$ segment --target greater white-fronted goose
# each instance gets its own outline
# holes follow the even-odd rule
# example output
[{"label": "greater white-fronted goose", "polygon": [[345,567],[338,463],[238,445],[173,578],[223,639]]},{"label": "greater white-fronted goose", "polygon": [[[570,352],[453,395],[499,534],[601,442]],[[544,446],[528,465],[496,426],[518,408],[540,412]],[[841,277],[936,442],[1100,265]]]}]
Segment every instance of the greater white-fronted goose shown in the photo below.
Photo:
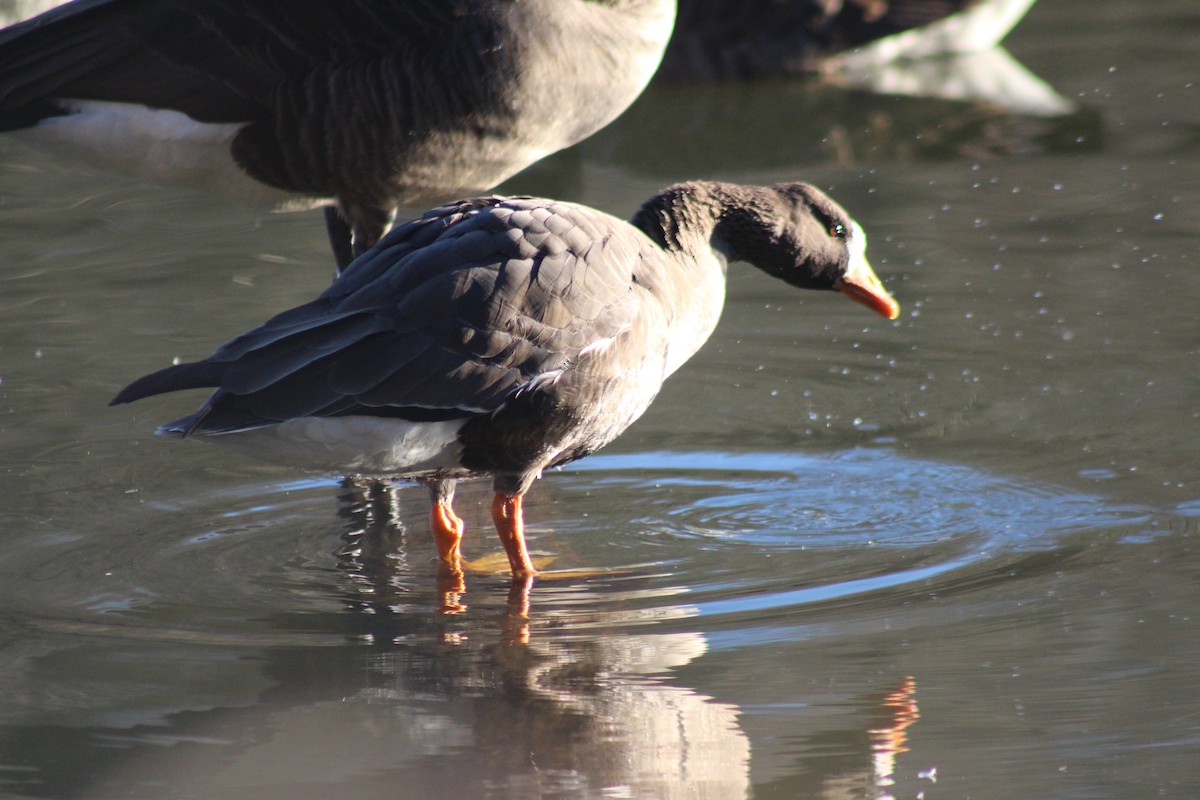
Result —
[{"label": "greater white-fronted goose", "polygon": [[628,223],[583,205],[524,197],[471,199],[438,208],[393,230],[377,246],[354,261],[324,294],[222,345],[206,360],[172,366],[134,381],[114,398],[113,405],[186,388],[217,387],[196,413],[161,427],[159,433],[233,445],[260,457],[344,474],[417,480],[427,485],[432,501],[431,523],[442,562],[458,570],[462,524],[451,507],[456,480],[492,476],[495,491],[492,515],[515,577],[535,571],[523,539],[522,497],[544,470],[586,456],[612,440],[645,412],[666,379],[702,346],[715,327],[724,303],[727,260],[744,260],[796,287],[839,291],[891,320],[900,314],[896,301],[885,291],[864,257],[865,234],[840,206],[810,184],[793,183],[762,187],[696,181],[671,186],[647,201]]},{"label": "greater white-fronted goose", "polygon": [[675,0],[147,0],[74,0],[0,32],[0,131],[38,126],[45,134],[95,149],[106,159],[194,161],[191,142],[235,163],[255,181],[292,193],[334,199],[337,212],[326,214],[339,264],[374,244],[387,228],[398,205],[418,207],[491,188],[534,161],[582,139],[609,123],[637,97],[656,70],[672,29]]}]

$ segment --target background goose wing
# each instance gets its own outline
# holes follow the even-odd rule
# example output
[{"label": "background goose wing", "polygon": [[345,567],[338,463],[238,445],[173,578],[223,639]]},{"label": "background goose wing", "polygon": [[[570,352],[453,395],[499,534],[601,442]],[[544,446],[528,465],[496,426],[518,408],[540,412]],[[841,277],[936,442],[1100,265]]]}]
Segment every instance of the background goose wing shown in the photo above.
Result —
[{"label": "background goose wing", "polygon": [[464,0],[192,0],[77,0],[0,32],[0,110],[9,111],[50,96],[128,102],[179,110],[202,122],[239,122],[259,118],[286,81],[304,80],[305,76],[325,76],[343,66],[377,64],[383,59],[447,51],[456,39],[486,38],[490,25],[469,13],[471,3]]}]

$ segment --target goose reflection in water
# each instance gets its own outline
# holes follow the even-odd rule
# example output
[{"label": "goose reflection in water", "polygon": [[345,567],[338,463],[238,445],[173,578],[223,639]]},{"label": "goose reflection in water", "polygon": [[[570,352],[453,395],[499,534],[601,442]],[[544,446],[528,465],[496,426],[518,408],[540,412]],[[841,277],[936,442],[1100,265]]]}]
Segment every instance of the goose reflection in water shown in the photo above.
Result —
[{"label": "goose reflection in water", "polygon": [[[332,571],[305,547],[290,554],[304,567],[289,590],[321,597],[320,603],[275,604],[245,605],[240,595],[227,608],[208,608],[201,619],[168,602],[139,614],[71,619],[36,648],[10,647],[2,683],[8,695],[46,701],[54,708],[6,731],[0,748],[14,759],[30,751],[29,740],[65,739],[67,753],[87,753],[56,795],[86,798],[171,794],[237,800],[268,797],[459,797],[522,800],[541,797],[745,798],[751,796],[885,798],[889,787],[903,798],[917,768],[930,769],[906,751],[919,740],[925,719],[917,721],[917,682],[884,666],[895,654],[880,652],[865,671],[846,671],[844,658],[823,659],[814,652],[845,647],[845,629],[800,645],[793,662],[760,656],[773,645],[740,625],[716,634],[695,630],[696,621],[661,615],[661,585],[635,577],[597,589],[595,581],[565,582],[538,604],[527,644],[511,640],[491,620],[504,609],[504,585],[480,581],[469,614],[411,613],[438,602],[428,582],[434,552],[424,535],[422,514],[397,517],[396,490],[376,487],[370,493],[346,488],[341,522],[332,519],[318,548],[335,549],[331,534],[341,530],[346,541]],[[290,514],[256,510],[281,500],[307,520],[309,501],[323,504],[330,487],[324,483],[306,490],[270,484],[240,495],[255,521],[262,512],[284,527]],[[209,560],[214,551],[189,547],[171,561]],[[640,623],[629,615],[638,591],[651,595]],[[789,669],[784,681],[756,682],[756,670]],[[287,569],[269,568],[250,581],[286,579]],[[99,681],[106,691],[77,697],[90,680]],[[256,527],[252,520],[218,518],[226,525]],[[259,529],[251,538],[281,534]]]},{"label": "goose reflection in water", "polygon": [[[275,685],[248,707],[180,715],[169,730],[182,741],[217,743],[205,747],[145,748],[117,771],[230,799],[253,797],[260,787],[283,784],[298,798],[320,797],[333,780],[343,789],[373,794],[398,785],[414,796],[511,798],[616,796],[732,800],[781,783],[816,798],[886,797],[917,717],[915,680],[900,676],[889,689],[803,689],[835,683],[816,676],[797,675],[794,724],[782,735],[794,760],[766,762],[751,772],[753,711],[699,689],[680,672],[713,654],[708,636],[698,632],[630,632],[618,598],[597,598],[593,584],[564,587],[552,607],[540,607],[534,637],[521,644],[468,617],[412,614],[407,609],[429,598],[424,580],[429,554],[421,536],[409,547],[392,488],[348,485],[342,494],[346,544],[339,555],[347,611],[326,625],[342,627],[354,646],[275,650],[253,661]],[[475,611],[490,607],[485,596]]]}]

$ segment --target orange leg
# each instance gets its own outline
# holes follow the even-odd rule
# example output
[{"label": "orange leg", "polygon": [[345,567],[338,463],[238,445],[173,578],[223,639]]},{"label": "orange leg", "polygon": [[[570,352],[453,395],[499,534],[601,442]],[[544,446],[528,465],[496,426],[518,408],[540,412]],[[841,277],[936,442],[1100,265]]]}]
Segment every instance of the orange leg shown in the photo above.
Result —
[{"label": "orange leg", "polygon": [[497,531],[505,550],[514,578],[522,578],[532,575],[536,571],[527,553],[523,533],[522,495],[509,496],[496,492],[492,507],[492,515]]},{"label": "orange leg", "polygon": [[464,528],[463,521],[456,515],[448,502],[435,502],[431,508],[431,525],[440,560],[448,567],[455,571],[461,571],[461,560],[460,547]]}]

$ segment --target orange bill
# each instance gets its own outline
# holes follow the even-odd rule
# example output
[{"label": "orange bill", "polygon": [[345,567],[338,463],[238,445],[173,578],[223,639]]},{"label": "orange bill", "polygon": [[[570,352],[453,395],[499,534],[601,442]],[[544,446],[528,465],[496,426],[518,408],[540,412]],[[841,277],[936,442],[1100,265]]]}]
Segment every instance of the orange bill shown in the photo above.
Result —
[{"label": "orange bill", "polygon": [[899,303],[887,292],[862,253],[853,254],[846,273],[834,287],[840,292],[890,320],[898,318],[900,311]]}]

